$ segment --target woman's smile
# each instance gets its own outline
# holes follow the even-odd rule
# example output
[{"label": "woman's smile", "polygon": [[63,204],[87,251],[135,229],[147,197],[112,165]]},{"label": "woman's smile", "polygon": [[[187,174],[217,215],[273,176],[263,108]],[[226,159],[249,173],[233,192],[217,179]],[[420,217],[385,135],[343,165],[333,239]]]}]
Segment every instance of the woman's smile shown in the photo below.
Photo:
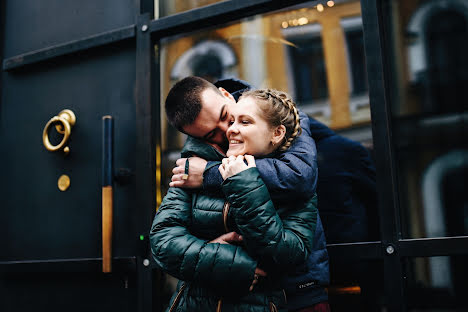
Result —
[{"label": "woman's smile", "polygon": [[226,134],[229,141],[229,148],[226,154],[228,156],[235,155],[233,156],[244,155],[263,156],[272,152],[272,146],[271,142],[274,131],[264,118],[255,100],[251,97],[241,98],[239,102],[230,106],[230,116],[229,127]]}]

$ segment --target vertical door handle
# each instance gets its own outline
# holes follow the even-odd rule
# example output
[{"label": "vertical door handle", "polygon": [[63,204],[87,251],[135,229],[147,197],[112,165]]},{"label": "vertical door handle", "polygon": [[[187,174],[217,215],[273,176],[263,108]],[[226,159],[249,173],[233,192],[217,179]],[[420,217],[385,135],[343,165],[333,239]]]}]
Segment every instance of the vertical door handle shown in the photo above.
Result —
[{"label": "vertical door handle", "polygon": [[112,271],[112,242],[113,220],[113,143],[113,120],[111,116],[103,116],[103,139],[102,144],[103,148],[102,153],[102,257],[103,261],[102,266],[102,270],[104,273],[108,273]]}]

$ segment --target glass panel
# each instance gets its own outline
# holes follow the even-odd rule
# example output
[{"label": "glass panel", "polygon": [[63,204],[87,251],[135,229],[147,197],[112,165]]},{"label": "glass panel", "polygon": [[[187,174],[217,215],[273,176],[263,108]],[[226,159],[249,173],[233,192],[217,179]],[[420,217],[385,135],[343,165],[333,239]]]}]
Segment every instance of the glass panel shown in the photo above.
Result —
[{"label": "glass panel", "polygon": [[391,2],[385,12],[393,14],[388,17],[388,33],[393,34],[390,40],[393,47],[392,56],[392,114],[393,120],[392,135],[396,149],[402,226],[402,236],[411,238],[468,235],[468,201],[466,196],[468,171],[468,138],[467,134],[468,106],[468,58],[468,9],[464,0],[415,1],[400,0]]},{"label": "glass panel", "polygon": [[[376,180],[372,154],[372,137],[364,54],[362,46],[362,23],[359,0],[335,2],[329,0],[328,5],[316,6],[311,3],[278,12],[255,16],[246,20],[221,27],[163,39],[160,46],[161,66],[161,103],[163,103],[170,89],[178,80],[191,75],[199,75],[212,82],[225,78],[240,78],[258,88],[267,87],[285,91],[292,95],[300,109],[314,118],[312,130],[318,149],[320,211],[328,242],[333,243],[378,240],[378,225],[376,195]],[[166,193],[175,162],[187,137],[172,127],[162,118],[163,132],[162,195]],[[318,122],[323,123],[335,132],[319,126]]]},{"label": "glass panel", "polygon": [[[310,116],[314,125],[311,129],[318,148],[318,165],[320,173],[318,182],[319,208],[328,243],[335,243],[378,240],[378,225],[376,195],[376,180],[372,154],[372,137],[364,55],[362,47],[362,25],[359,0],[335,2],[330,0],[327,5],[315,6],[315,2],[267,14],[256,16],[218,28],[204,30],[162,39],[158,50],[161,62],[161,104],[165,101],[170,88],[178,81],[190,75],[198,75],[212,82],[227,78],[238,78],[248,82],[255,88],[272,88],[288,92],[295,100],[299,108]],[[169,125],[165,117],[164,105],[161,105],[162,127],[162,195],[166,194],[175,162],[179,158],[186,136]],[[345,271],[349,267],[342,265]]]},{"label": "glass panel", "polygon": [[408,311],[466,311],[468,307],[466,299],[466,295],[468,288],[466,281],[468,277],[468,272],[466,265],[468,258],[467,256],[453,256],[449,257],[440,257],[416,258],[406,259],[406,264],[405,268],[406,274],[407,299]]},{"label": "glass panel", "polygon": [[155,7],[160,9],[155,15],[161,17],[172,15],[193,9],[213,4],[219,2],[229,1],[227,0],[162,0],[158,1],[155,1]]}]

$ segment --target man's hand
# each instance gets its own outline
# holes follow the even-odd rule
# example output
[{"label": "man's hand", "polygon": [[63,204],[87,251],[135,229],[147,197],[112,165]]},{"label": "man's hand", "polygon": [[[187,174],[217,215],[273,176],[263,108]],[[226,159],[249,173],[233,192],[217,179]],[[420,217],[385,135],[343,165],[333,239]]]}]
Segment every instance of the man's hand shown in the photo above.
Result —
[{"label": "man's hand", "polygon": [[185,171],[185,166],[187,158],[181,158],[176,161],[176,167],[172,170],[173,174],[171,181],[169,184],[170,187],[195,188],[201,188],[203,184],[203,175],[207,162],[207,161],[199,157],[189,157],[189,170],[187,179],[183,179]]},{"label": "man's hand", "polygon": [[235,232],[231,232],[224,234],[217,238],[209,242],[210,243],[230,244],[237,244],[241,243],[243,239],[241,235],[240,235]]},{"label": "man's hand", "polygon": [[[231,156],[222,160],[222,164],[219,166],[219,170],[224,180],[251,167],[256,167],[255,160],[254,156],[248,155],[241,155],[237,156]],[[244,162],[244,158],[247,162],[247,166]]]},{"label": "man's hand", "polygon": [[249,289],[249,291],[253,291],[254,286],[257,284],[260,277],[266,277],[267,275],[267,273],[263,270],[258,267],[255,269],[254,278],[251,285]]}]

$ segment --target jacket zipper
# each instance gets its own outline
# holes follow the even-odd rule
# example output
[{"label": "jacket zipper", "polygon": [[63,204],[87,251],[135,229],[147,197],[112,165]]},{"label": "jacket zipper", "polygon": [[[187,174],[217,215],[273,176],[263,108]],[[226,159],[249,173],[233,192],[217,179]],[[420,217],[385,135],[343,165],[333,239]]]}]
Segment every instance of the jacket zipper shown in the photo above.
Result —
[{"label": "jacket zipper", "polygon": [[186,286],[185,282],[181,287],[174,300],[174,301],[169,310],[169,312],[173,312],[181,297],[182,293],[184,290]]},{"label": "jacket zipper", "polygon": [[227,200],[224,204],[222,213],[223,217],[224,227],[226,233],[230,232],[229,231],[228,224],[228,216],[230,205],[230,204]]},{"label": "jacket zipper", "polygon": [[222,303],[222,299],[219,299],[218,302],[216,312],[221,312]]},{"label": "jacket zipper", "polygon": [[278,312],[278,310],[276,306],[273,302],[270,302],[269,306],[270,310],[270,312]]},{"label": "jacket zipper", "polygon": [[[224,228],[226,233],[230,232],[229,231],[228,224],[228,216],[230,205],[231,204],[227,201],[225,201],[222,212],[223,218]],[[220,298],[217,305],[216,312],[221,312],[222,304],[222,298]]]}]

